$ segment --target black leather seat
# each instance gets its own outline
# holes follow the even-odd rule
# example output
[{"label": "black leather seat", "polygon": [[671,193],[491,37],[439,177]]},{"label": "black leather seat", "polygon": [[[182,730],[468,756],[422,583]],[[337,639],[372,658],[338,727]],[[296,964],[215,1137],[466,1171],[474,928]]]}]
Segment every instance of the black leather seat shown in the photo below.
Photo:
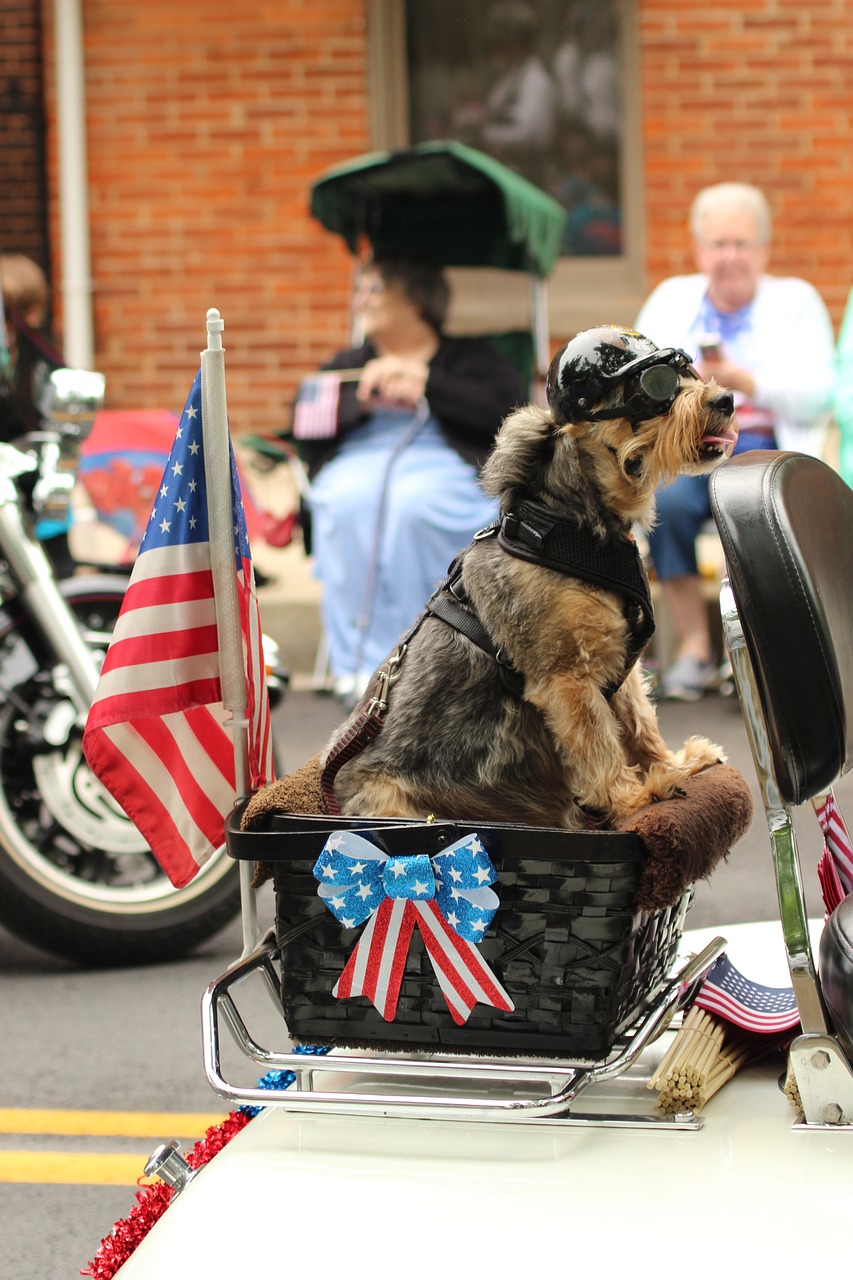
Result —
[{"label": "black leather seat", "polygon": [[[853,492],[830,467],[816,459],[798,454],[766,451],[742,454],[711,475],[711,504],[724,549],[728,573],[755,676],[768,731],[773,775],[784,803],[797,806],[827,791],[853,764]],[[847,897],[828,922],[820,947],[823,995],[848,1050],[853,1046],[853,897]]]}]

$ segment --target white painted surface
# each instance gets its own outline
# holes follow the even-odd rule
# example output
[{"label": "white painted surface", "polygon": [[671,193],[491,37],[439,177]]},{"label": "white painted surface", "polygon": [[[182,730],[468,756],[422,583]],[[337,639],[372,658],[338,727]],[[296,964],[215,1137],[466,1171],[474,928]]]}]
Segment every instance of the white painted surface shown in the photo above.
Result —
[{"label": "white painted surface", "polygon": [[[164,1215],[120,1272],[121,1280],[205,1274],[213,1276],[298,1275],[327,1269],[355,1280],[411,1275],[512,1277],[593,1269],[598,1277],[674,1272],[693,1277],[797,1274],[795,1268],[845,1262],[847,1221],[853,1181],[853,1131],[793,1131],[793,1111],[778,1086],[782,1060],[775,1058],[741,1072],[709,1102],[703,1129],[695,1132],[621,1130],[310,1115],[270,1108],[250,1123],[198,1176]],[[769,923],[685,934],[685,950],[695,950],[722,931],[733,963],[752,979],[770,985],[786,985],[787,974],[779,925]],[[603,1088],[609,1108],[650,1107],[654,1098],[641,1081],[623,1079]],[[666,1041],[648,1051],[659,1059]]]}]

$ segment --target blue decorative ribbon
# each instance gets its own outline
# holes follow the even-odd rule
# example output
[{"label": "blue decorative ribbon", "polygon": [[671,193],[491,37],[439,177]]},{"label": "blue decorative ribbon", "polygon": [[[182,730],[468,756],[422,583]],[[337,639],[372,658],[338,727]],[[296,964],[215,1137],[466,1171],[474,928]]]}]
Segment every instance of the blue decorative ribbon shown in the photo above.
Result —
[{"label": "blue decorative ribbon", "polygon": [[343,928],[355,928],[367,921],[386,898],[425,902],[433,899],[447,922],[462,938],[475,943],[481,942],[499,906],[498,896],[489,886],[499,879],[490,858],[476,833],[464,837],[433,857],[423,854],[390,857],[355,832],[344,830],[333,833],[327,841],[313,869],[314,876],[319,881],[318,894]]}]

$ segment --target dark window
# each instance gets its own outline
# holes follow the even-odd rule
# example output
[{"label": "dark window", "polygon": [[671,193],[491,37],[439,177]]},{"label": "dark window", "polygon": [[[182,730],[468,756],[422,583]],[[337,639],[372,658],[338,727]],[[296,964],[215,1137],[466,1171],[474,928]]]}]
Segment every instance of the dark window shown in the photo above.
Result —
[{"label": "dark window", "polygon": [[442,138],[456,138],[488,152],[553,195],[568,211],[562,253],[573,258],[623,254],[623,196],[621,188],[622,102],[620,79],[619,27],[616,0],[558,3],[553,0],[499,0],[488,5],[479,0],[408,0],[405,7],[409,97],[409,132],[412,143]]}]

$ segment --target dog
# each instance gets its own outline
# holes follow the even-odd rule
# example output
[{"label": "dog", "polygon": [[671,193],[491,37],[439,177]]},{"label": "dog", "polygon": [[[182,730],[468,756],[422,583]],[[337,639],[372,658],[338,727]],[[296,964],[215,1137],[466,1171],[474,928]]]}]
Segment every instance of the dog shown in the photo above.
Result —
[{"label": "dog", "polygon": [[500,822],[579,829],[593,824],[614,827],[652,802],[676,796],[686,778],[726,758],[720,747],[697,735],[672,752],[660,732],[639,654],[653,627],[647,580],[631,529],[653,526],[656,487],[678,475],[707,473],[730,454],[736,440],[732,393],[701,379],[684,351],[662,350],[635,331],[606,326],[580,333],[555,356],[547,380],[548,409],[530,405],[514,411],[502,424],[482,473],[483,488],[499,500],[500,521],[476,536],[356,709],[328,743],[322,758],[330,762],[335,742],[356,730],[371,713],[381,715],[381,731],[334,776],[334,795],[342,813]]}]

